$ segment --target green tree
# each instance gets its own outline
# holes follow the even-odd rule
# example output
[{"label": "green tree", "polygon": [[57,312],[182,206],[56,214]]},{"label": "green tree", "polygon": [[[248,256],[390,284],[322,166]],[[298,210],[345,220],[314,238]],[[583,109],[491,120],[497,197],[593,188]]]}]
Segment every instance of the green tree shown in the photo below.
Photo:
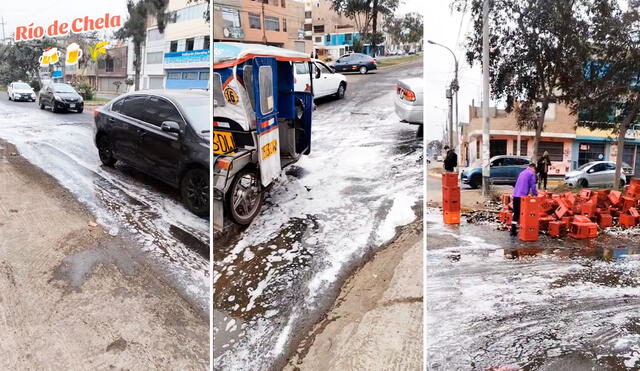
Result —
[{"label": "green tree", "polygon": [[410,12],[401,17],[391,16],[393,17],[387,17],[385,21],[385,29],[388,35],[389,40],[391,44],[408,43],[417,43],[421,41],[423,37],[423,17],[420,13]]},{"label": "green tree", "polygon": [[56,47],[57,45],[55,40],[47,38],[36,40],[32,40],[7,44],[0,46],[0,84],[6,85],[13,81],[21,80],[26,81],[30,81],[38,78],[39,62],[39,58],[44,50],[49,47]]},{"label": "green tree", "polygon": [[[535,131],[533,158],[537,158],[539,141],[544,127],[544,117],[551,103],[567,101],[560,93],[560,84],[567,70],[582,64],[584,37],[588,27],[584,17],[589,11],[587,0],[493,0],[491,4],[489,28],[490,38],[490,61],[491,99],[505,99],[507,113],[515,109],[518,125]],[[467,58],[470,63],[482,60],[482,0],[454,0],[453,6],[459,10],[470,4],[474,23],[473,31],[467,40]]]},{"label": "green tree", "polygon": [[371,43],[372,49],[374,53],[377,45],[383,41],[382,33],[378,32],[378,19],[379,15],[389,16],[396,10],[399,4],[399,0],[331,0],[331,8],[339,14],[343,15],[354,21],[355,25],[363,40]]},{"label": "green tree", "polygon": [[146,37],[147,21],[148,17],[155,17],[159,31],[164,32],[166,24],[169,19],[169,13],[167,13],[167,8],[169,0],[127,0],[127,8],[129,16],[121,28],[116,32],[115,36],[123,41],[130,38],[133,44],[134,58],[134,67],[135,75],[134,79],[135,91],[139,90],[142,52],[142,47]]},{"label": "green tree", "polygon": [[592,0],[588,14],[588,30],[583,36],[585,48],[581,48],[583,62],[568,70],[561,77],[561,85],[566,100],[571,102],[570,106],[574,114],[578,114],[578,124],[594,129],[612,129],[617,135],[617,152],[614,185],[618,188],[621,172],[625,138],[628,129],[639,121],[640,117],[640,0],[630,0],[626,10],[622,10],[617,0]]}]

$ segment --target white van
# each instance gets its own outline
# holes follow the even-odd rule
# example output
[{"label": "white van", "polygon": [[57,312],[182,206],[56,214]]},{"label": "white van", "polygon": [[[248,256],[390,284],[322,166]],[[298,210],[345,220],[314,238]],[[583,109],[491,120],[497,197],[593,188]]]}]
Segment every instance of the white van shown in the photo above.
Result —
[{"label": "white van", "polygon": [[[344,75],[334,72],[332,68],[320,60],[312,59],[313,63],[315,67],[313,73],[313,89],[314,99],[333,95],[339,99],[343,98],[345,94],[347,86],[346,78]],[[298,62],[294,62],[294,89],[297,91],[306,91],[310,89],[309,74],[309,67],[307,63]]]}]

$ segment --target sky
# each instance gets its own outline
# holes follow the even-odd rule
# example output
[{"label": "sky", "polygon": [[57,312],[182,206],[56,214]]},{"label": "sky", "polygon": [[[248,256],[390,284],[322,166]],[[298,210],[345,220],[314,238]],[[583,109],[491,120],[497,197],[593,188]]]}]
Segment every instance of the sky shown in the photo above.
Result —
[{"label": "sky", "polygon": [[[2,0],[0,7],[0,23],[4,17],[4,30],[6,38],[10,38],[15,32],[16,26],[27,26],[31,23],[41,26],[46,27],[54,20],[65,21],[71,21],[76,18],[87,16],[94,18],[102,16],[107,12],[111,15],[121,15],[123,21],[127,19],[126,0],[111,0],[105,1],[87,0]],[[0,39],[2,36],[2,28],[0,28]]]},{"label": "sky", "polygon": [[439,46],[428,44],[426,40],[431,40],[447,46],[455,52],[459,65],[459,105],[458,116],[460,122],[468,122],[468,108],[475,99],[475,105],[480,106],[482,73],[478,63],[473,68],[465,61],[464,43],[466,35],[473,29],[469,14],[463,15],[449,9],[449,0],[430,0],[426,6],[424,23],[425,29],[424,59],[425,63],[425,94],[424,98],[425,120],[425,135],[427,140],[441,139],[447,115],[447,101],[445,97],[445,91],[454,77],[454,61],[450,52]]}]

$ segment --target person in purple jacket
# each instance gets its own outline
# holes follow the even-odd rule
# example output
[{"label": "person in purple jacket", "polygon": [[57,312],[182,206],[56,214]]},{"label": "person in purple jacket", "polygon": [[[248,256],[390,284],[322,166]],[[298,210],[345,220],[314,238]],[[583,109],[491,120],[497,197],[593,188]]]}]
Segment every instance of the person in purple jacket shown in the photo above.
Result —
[{"label": "person in purple jacket", "polygon": [[511,228],[510,232],[512,236],[517,236],[517,232],[519,223],[520,215],[521,198],[529,195],[530,194],[537,196],[538,194],[536,186],[537,185],[536,170],[536,165],[532,162],[528,167],[528,168],[521,172],[519,175],[514,188],[513,199],[513,215]]}]

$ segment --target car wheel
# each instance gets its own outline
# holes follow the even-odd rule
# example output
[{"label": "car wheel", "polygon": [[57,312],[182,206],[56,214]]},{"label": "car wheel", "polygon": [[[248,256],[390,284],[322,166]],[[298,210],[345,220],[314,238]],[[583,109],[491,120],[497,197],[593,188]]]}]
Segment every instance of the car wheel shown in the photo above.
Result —
[{"label": "car wheel", "polygon": [[187,171],[181,181],[181,192],[182,200],[186,208],[197,216],[204,217],[209,216],[209,201],[210,197],[209,192],[210,187],[209,178],[209,173],[207,170],[200,168],[196,168]]},{"label": "car wheel", "polygon": [[362,74],[366,74],[368,71],[367,67],[365,66],[360,66],[359,71]]},{"label": "car wheel", "polygon": [[11,102],[12,99],[10,94],[8,94],[8,98]]},{"label": "car wheel", "polygon": [[341,82],[336,93],[337,100],[338,99],[343,99],[345,94],[346,88],[346,84],[345,84],[342,82]]},{"label": "car wheel", "polygon": [[45,105],[43,104],[41,98],[39,101],[39,106],[41,110],[44,110],[45,109]]},{"label": "car wheel", "polygon": [[473,189],[477,189],[481,186],[482,182],[482,180],[481,176],[476,175],[471,178],[469,182],[469,186]]},{"label": "car wheel", "polygon": [[620,179],[619,183],[619,187],[622,188],[625,186],[626,182],[626,180],[624,179]]},{"label": "car wheel", "polygon": [[106,166],[113,167],[117,161],[113,153],[113,147],[112,143],[110,139],[107,135],[101,135],[97,141],[97,145],[100,161]]},{"label": "car wheel", "polygon": [[584,188],[588,187],[588,181],[585,179],[580,179],[577,183],[578,186]]},{"label": "car wheel", "polygon": [[263,201],[263,197],[260,180],[257,171],[251,168],[245,168],[236,174],[226,195],[226,205],[230,215],[234,222],[241,225],[248,225],[256,217],[260,210]]}]

